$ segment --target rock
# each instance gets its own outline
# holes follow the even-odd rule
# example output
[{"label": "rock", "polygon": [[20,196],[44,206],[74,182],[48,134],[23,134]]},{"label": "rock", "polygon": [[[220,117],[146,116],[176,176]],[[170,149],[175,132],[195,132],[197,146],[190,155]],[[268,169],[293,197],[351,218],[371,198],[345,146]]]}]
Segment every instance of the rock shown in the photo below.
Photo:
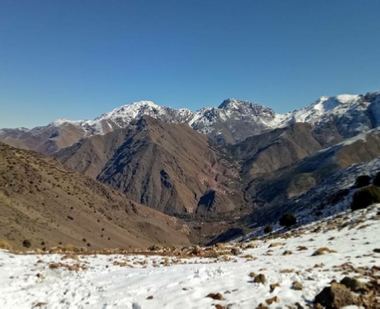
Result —
[{"label": "rock", "polygon": [[254,272],[250,272],[252,273],[249,273],[249,277],[254,278],[256,277],[256,274]]},{"label": "rock", "polygon": [[254,282],[257,283],[265,284],[266,282],[266,276],[264,274],[260,274],[258,275],[254,278]]},{"label": "rock", "polygon": [[295,271],[292,269],[284,269],[279,272],[281,273],[292,273]]},{"label": "rock", "polygon": [[273,302],[278,303],[279,303],[280,299],[279,301],[279,298],[276,296],[273,297],[265,300],[265,302],[269,305],[271,305]]},{"label": "rock", "polygon": [[213,298],[211,299],[218,300],[224,300],[224,298],[221,293],[210,293],[205,297]]},{"label": "rock", "polygon": [[275,242],[271,244],[267,247],[270,248],[271,248],[283,245],[283,243],[279,242]]},{"label": "rock", "polygon": [[327,247],[324,247],[317,249],[313,254],[312,256],[316,256],[325,254],[326,252],[329,253],[336,253],[336,251],[328,248]]},{"label": "rock", "polygon": [[375,248],[373,251],[373,252],[378,253],[380,253],[380,248]]},{"label": "rock", "polygon": [[222,250],[225,249],[226,249],[226,245],[223,243],[219,243],[215,244],[215,248],[216,246],[217,248]]},{"label": "rock", "polygon": [[292,287],[294,290],[302,290],[303,288],[302,284],[299,282],[298,281],[294,281]]},{"label": "rock", "polygon": [[219,304],[216,304],[215,307],[217,309],[225,309],[227,308]]},{"label": "rock", "polygon": [[254,243],[250,243],[248,244],[243,248],[246,249],[253,249],[257,248],[257,245]]},{"label": "rock", "polygon": [[261,303],[255,308],[258,309],[269,309],[269,307],[265,306]]},{"label": "rock", "polygon": [[199,246],[195,246],[192,251],[191,253],[194,255],[200,256],[204,256],[204,250]]},{"label": "rock", "polygon": [[242,250],[239,248],[233,248],[232,247],[231,252],[233,255],[238,255],[242,253]]},{"label": "rock", "polygon": [[308,250],[308,248],[304,246],[298,246],[297,250],[300,251]]},{"label": "rock", "polygon": [[297,302],[296,304],[295,302],[296,309],[304,309],[304,308],[301,304]]},{"label": "rock", "polygon": [[345,285],[333,282],[330,287],[325,287],[315,298],[315,303],[331,309],[337,309],[346,306],[353,305],[357,305],[357,299],[353,294],[350,289],[348,289]]},{"label": "rock", "polygon": [[272,293],[274,291],[276,287],[280,287],[280,284],[278,283],[273,283],[275,284],[270,284],[270,292]]},{"label": "rock", "polygon": [[132,309],[141,309],[141,306],[137,303],[133,303],[132,305]]},{"label": "rock", "polygon": [[152,296],[149,296],[145,299],[150,300],[151,300],[155,297]]},{"label": "rock", "polygon": [[345,277],[339,282],[344,285],[352,291],[354,292],[362,290],[363,291],[367,290],[367,288],[365,284],[361,282],[354,278],[346,277]]},{"label": "rock", "polygon": [[152,251],[159,251],[164,249],[164,246],[160,245],[153,245],[149,247],[149,250]]},{"label": "rock", "polygon": [[45,278],[44,275],[40,274],[42,273],[38,273],[37,272],[36,277],[40,279],[44,279]]},{"label": "rock", "polygon": [[283,253],[283,255],[291,255],[292,253],[292,251],[290,250],[285,250]]},{"label": "rock", "polygon": [[40,302],[36,303],[33,307],[35,308],[36,307],[42,307],[47,305],[47,303],[45,302]]}]

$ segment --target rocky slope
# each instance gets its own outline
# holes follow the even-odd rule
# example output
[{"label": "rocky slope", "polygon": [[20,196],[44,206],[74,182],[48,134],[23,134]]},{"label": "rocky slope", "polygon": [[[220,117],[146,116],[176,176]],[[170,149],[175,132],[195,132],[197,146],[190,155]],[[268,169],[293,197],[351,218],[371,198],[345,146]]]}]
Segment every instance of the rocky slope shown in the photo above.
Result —
[{"label": "rocky slope", "polygon": [[125,194],[136,201],[168,214],[174,214],[202,212],[224,212],[233,210],[242,203],[242,195],[238,185],[239,179],[238,170],[219,159],[216,153],[210,146],[207,137],[194,131],[187,124],[169,124],[151,117],[145,116],[128,129],[117,130],[104,136],[93,136],[55,154],[64,164],[96,179]]},{"label": "rocky slope", "polygon": [[331,147],[316,152],[288,166],[253,179],[248,183],[245,193],[245,198],[251,202],[255,201],[263,205],[269,205],[274,208],[279,207],[286,201],[299,196],[307,192],[315,186],[325,180],[330,178],[336,173],[346,168],[355,163],[368,162],[380,156],[380,134],[379,130],[375,129],[352,138]]},{"label": "rocky slope", "polygon": [[237,144],[223,148],[224,152],[230,157],[243,162],[241,172],[244,178],[249,178],[256,177],[260,175],[280,169],[308,156],[323,148],[323,147],[316,139],[312,131],[312,125],[305,123],[295,123],[288,126],[252,136]]},{"label": "rocky slope", "polygon": [[150,101],[137,102],[119,107],[92,120],[73,121],[65,119],[59,119],[46,126],[30,129],[0,129],[0,141],[17,147],[35,150],[47,154],[51,154],[60,149],[73,144],[82,138],[86,138],[95,135],[103,135],[118,129],[128,127],[133,120],[139,120],[144,114],[168,123],[186,123],[197,131],[205,134],[218,144],[233,144],[241,141],[248,137],[264,131],[281,127],[297,122],[306,122],[312,125],[314,134],[319,143],[330,146],[346,138],[352,137],[380,125],[380,92],[373,92],[362,95],[339,95],[335,97],[322,97],[314,103],[304,108],[285,114],[277,114],[270,108],[246,101],[231,99],[225,100],[219,107],[203,108],[194,112],[187,109],[175,109],[160,106]]},{"label": "rocky slope", "polygon": [[189,241],[183,225],[173,218],[129,200],[126,196],[98,182],[67,168],[57,160],[37,153],[18,149],[0,143],[0,213],[0,239],[5,239],[15,248],[22,248],[22,243],[25,239],[30,240],[33,248],[47,248],[60,245],[64,246],[70,244],[79,247],[101,248],[114,247],[124,248],[133,247],[146,247],[156,243],[188,244]]},{"label": "rocky slope", "polygon": [[363,95],[340,95],[333,97],[322,97],[314,103],[306,107],[288,114],[286,123],[305,122],[312,124],[314,132],[323,143],[329,143],[332,145],[338,141],[341,136],[343,139],[352,137],[376,127],[380,125],[380,92],[374,92]]}]

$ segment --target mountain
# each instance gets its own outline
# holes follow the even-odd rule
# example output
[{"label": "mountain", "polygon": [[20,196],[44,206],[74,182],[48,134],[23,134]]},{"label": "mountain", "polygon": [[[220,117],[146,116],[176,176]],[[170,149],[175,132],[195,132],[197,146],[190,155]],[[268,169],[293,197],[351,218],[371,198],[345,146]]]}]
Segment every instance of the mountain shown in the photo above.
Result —
[{"label": "mountain", "polygon": [[322,144],[328,143],[332,145],[344,139],[352,137],[376,127],[380,125],[380,92],[372,92],[365,95],[340,95],[333,97],[328,97],[324,96],[311,105],[286,115],[286,123],[305,122],[310,123],[313,127],[313,131]]},{"label": "mountain", "polygon": [[254,229],[253,233],[244,237],[248,239],[253,236],[263,235],[263,228],[269,224],[275,229],[280,228],[278,221],[281,216],[287,212],[294,213],[297,218],[298,225],[301,226],[314,222],[318,222],[324,218],[334,216],[338,213],[349,209],[353,194],[359,189],[355,186],[356,180],[359,176],[366,175],[373,179],[380,170],[380,159],[379,157],[370,161],[354,164],[331,175],[307,192],[274,207],[264,207],[256,212],[251,214],[249,222],[253,225]]},{"label": "mountain", "polygon": [[72,146],[58,152],[53,155],[66,165],[86,175],[91,176],[117,190],[126,194],[135,201],[144,204],[168,214],[172,214],[232,211],[242,203],[242,194],[239,187],[238,169],[224,161],[218,159],[218,154],[209,144],[208,138],[204,135],[196,132],[186,124],[170,124],[148,116],[144,116],[128,128],[116,130],[103,136],[94,136],[83,140]]},{"label": "mountain", "polygon": [[226,147],[224,150],[230,157],[243,162],[241,173],[246,178],[256,177],[259,175],[274,171],[287,166],[314,153],[324,147],[320,144],[313,133],[311,124],[305,123],[294,123],[288,126],[268,131],[252,136],[237,144]]},{"label": "mountain", "polygon": [[133,120],[139,120],[144,114],[168,123],[185,123],[197,131],[207,135],[216,144],[235,144],[250,136],[298,122],[311,124],[313,128],[313,133],[320,144],[330,146],[336,143],[376,127],[380,124],[380,92],[373,92],[362,95],[340,95],[333,97],[322,97],[312,104],[301,109],[285,114],[277,114],[270,108],[246,101],[231,99],[225,100],[219,107],[203,108],[194,112],[187,109],[175,109],[160,106],[150,101],[137,102],[119,107],[92,120],[73,121],[64,119],[59,119],[45,126],[29,129],[0,129],[0,141],[21,148],[34,150],[47,154],[51,154],[76,142],[81,139],[96,135],[103,135],[121,128],[127,128]]},{"label": "mountain", "polygon": [[80,174],[64,166],[57,160],[34,152],[17,149],[4,144],[0,143],[0,218],[0,239],[4,239],[12,244],[14,248],[22,248],[22,242],[26,239],[30,241],[33,248],[48,248],[57,246],[71,244],[77,247],[91,247],[91,249],[145,247],[158,243],[165,244],[189,244],[186,227],[176,219],[134,202],[124,195],[98,182]]},{"label": "mountain", "polygon": [[196,130],[207,135],[213,140],[220,144],[232,144],[240,141],[248,137],[266,130],[280,126],[284,120],[284,115],[277,114],[270,108],[246,101],[233,99],[228,99],[216,108],[204,108],[194,113],[192,119],[188,122],[191,127]]},{"label": "mountain", "polygon": [[380,133],[379,129],[375,129],[364,133],[330,147],[320,150],[289,165],[274,171],[253,178],[252,176],[245,189],[245,200],[252,202],[256,201],[262,204],[269,205],[275,207],[279,207],[282,203],[307,192],[319,183],[353,164],[363,162],[368,162],[380,156]]},{"label": "mountain", "polygon": [[103,135],[118,129],[128,127],[133,120],[139,119],[145,115],[160,119],[169,123],[179,123],[186,122],[192,113],[185,109],[177,110],[166,107],[161,107],[150,101],[141,101],[122,106],[100,116],[92,120],[87,120],[73,121],[65,119],[58,119],[45,126],[37,127],[30,130],[26,129],[4,129],[0,130],[0,141],[16,147],[37,151],[49,155],[61,149],[72,145],[81,139],[97,135]]},{"label": "mountain", "polygon": [[46,126],[36,127],[30,130],[24,128],[22,129],[0,129],[0,142],[22,149],[29,150],[33,150],[45,154],[51,154],[60,149],[70,146],[85,136],[85,131],[81,126],[81,122],[74,122],[59,120],[51,123]]}]

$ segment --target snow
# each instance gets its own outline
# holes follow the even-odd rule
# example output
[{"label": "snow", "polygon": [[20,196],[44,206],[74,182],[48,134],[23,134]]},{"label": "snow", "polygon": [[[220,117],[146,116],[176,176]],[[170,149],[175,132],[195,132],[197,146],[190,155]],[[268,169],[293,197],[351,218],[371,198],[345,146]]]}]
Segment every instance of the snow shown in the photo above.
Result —
[{"label": "snow", "polygon": [[336,100],[342,103],[349,104],[355,103],[359,98],[359,95],[346,94],[342,94],[337,96],[336,95]]},{"label": "snow", "polygon": [[[353,270],[349,270],[347,275],[335,267],[347,262],[354,267],[365,266],[371,267],[377,264],[380,255],[372,251],[378,247],[377,236],[380,232],[380,223],[373,218],[380,209],[380,205],[375,205],[367,209],[353,213],[346,211],[334,219],[330,218],[304,226],[293,232],[291,238],[263,239],[244,243],[239,246],[253,245],[257,248],[245,248],[239,256],[230,255],[228,261],[224,261],[223,255],[218,258],[184,258],[159,256],[127,255],[79,255],[79,262],[87,267],[85,270],[71,271],[64,268],[49,269],[49,264],[61,262],[68,264],[79,263],[70,259],[62,260],[61,254],[41,255],[18,255],[0,250],[0,302],[3,308],[31,308],[40,302],[47,303],[47,308],[211,308],[213,303],[234,308],[255,308],[260,303],[265,304],[266,299],[276,296],[281,300],[278,304],[272,304],[269,308],[283,308],[298,302],[304,306],[312,301],[317,294],[334,279],[340,281],[345,275],[352,276],[357,275]],[[263,273],[268,281],[264,284],[256,283],[248,276],[250,272]],[[318,256],[312,256],[313,252],[322,246],[338,251]],[[215,300],[205,297],[210,293],[221,293],[226,300]],[[299,291],[292,289],[293,281],[299,281],[303,286],[303,290]],[[278,282],[280,286],[271,293],[268,286]],[[345,228],[333,228],[345,222],[349,222]],[[283,255],[284,250],[292,250],[292,255]],[[278,242],[282,245],[269,248],[271,244]],[[306,246],[307,250],[299,251],[298,246]],[[126,262],[126,266],[119,266],[117,262]],[[240,245],[232,243],[226,246],[233,247]],[[284,269],[294,269],[290,272],[284,272]],[[41,274],[44,278],[38,278],[36,274]],[[320,232],[314,231],[319,226]]]},{"label": "snow", "polygon": [[[285,122],[310,122],[311,124],[315,124],[329,118],[334,115],[342,115],[346,113],[351,109],[357,109],[360,102],[361,96],[355,95],[342,94],[334,97],[330,97],[324,96],[320,97],[316,102],[310,105],[290,113]],[[368,107],[368,104],[365,106]]]},{"label": "snow", "polygon": [[350,145],[360,140],[364,141],[365,143],[366,139],[366,138],[368,134],[368,131],[367,133],[363,133],[359,134],[356,136],[352,138],[346,140],[338,144],[339,145],[345,146]]}]

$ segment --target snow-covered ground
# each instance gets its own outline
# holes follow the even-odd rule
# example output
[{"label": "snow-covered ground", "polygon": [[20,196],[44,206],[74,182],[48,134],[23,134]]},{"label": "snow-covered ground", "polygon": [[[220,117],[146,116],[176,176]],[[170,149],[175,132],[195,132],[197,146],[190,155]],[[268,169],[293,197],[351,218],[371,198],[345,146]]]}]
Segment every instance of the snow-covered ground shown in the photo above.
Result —
[{"label": "snow-covered ground", "polygon": [[[379,218],[380,205],[375,205],[367,209],[355,212],[346,211],[333,219],[329,218],[313,223],[290,232],[287,236],[274,239],[263,239],[239,243],[231,243],[208,249],[219,251],[219,256],[208,258],[199,256],[184,258],[177,256],[145,255],[86,255],[70,256],[78,259],[65,258],[63,254],[41,255],[18,255],[0,250],[0,308],[31,308],[36,307],[63,308],[215,308],[217,304],[226,308],[255,308],[261,303],[267,307],[266,300],[278,296],[278,302],[271,303],[270,308],[284,308],[288,305],[294,307],[297,302],[304,306],[312,303],[316,295],[334,279],[339,281],[345,276],[359,276],[363,283],[369,279],[364,267],[371,267],[380,264],[380,253],[375,253],[374,249],[379,248],[380,223]],[[255,283],[250,273],[265,274],[266,283]],[[322,247],[326,247],[337,252],[313,256],[314,251]],[[238,255],[223,255],[220,251],[231,251],[232,248],[242,248]],[[220,293],[224,300],[215,300],[206,296],[210,293]],[[303,285],[302,290],[294,290],[293,281],[297,281]],[[69,265],[84,266],[85,269],[69,270]],[[270,285],[276,283],[280,285],[271,292]]]}]

